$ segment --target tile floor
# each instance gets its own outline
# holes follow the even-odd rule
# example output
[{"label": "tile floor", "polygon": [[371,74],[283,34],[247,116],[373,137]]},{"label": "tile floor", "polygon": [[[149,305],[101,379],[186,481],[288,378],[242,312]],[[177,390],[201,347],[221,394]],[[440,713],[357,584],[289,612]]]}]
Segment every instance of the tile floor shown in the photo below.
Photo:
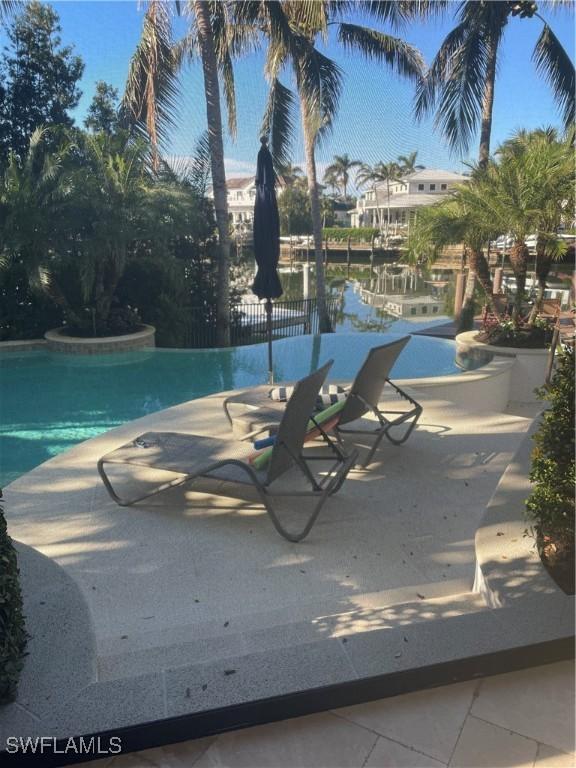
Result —
[{"label": "tile floor", "polygon": [[229,733],[216,737],[176,744],[90,763],[91,768],[432,768],[572,768],[576,767],[574,721],[574,662],[561,663],[454,685]]}]

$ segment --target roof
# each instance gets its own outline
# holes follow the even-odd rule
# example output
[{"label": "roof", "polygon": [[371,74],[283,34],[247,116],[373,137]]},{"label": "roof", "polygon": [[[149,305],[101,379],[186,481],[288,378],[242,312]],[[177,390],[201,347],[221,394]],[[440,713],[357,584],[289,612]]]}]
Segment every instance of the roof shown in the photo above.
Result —
[{"label": "roof", "polygon": [[[396,209],[411,208],[434,205],[446,197],[446,193],[428,194],[416,193],[414,194],[390,195],[389,202],[389,206],[391,210]],[[379,208],[388,207],[388,198],[385,192],[381,193],[379,189],[377,192],[377,201],[365,201],[364,206],[365,209],[379,207]]]},{"label": "roof", "polygon": [[235,190],[242,189],[255,183],[255,179],[254,175],[249,177],[245,177],[227,178],[226,182],[228,190]]},{"label": "roof", "polygon": [[427,182],[441,181],[462,182],[466,180],[466,176],[451,171],[440,169],[432,169],[426,168],[415,172],[403,177],[402,181]]}]

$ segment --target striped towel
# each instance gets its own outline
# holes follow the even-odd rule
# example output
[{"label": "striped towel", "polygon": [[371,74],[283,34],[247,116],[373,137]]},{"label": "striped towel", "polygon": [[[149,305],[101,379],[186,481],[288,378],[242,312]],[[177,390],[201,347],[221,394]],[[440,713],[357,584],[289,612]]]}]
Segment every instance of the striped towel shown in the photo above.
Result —
[{"label": "striped towel", "polygon": [[[340,386],[332,384],[324,384],[320,390],[316,404],[316,408],[323,408],[346,399],[346,391]],[[290,386],[280,386],[272,389],[268,393],[270,398],[275,401],[284,402],[288,401],[293,393],[294,387]]]}]

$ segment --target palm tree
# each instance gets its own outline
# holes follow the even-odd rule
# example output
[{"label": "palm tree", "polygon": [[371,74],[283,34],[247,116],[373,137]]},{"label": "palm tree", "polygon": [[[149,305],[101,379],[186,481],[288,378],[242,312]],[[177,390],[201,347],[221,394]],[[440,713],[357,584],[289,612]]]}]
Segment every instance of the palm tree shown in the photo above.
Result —
[{"label": "palm tree", "polygon": [[356,176],[356,183],[362,186],[370,182],[374,192],[376,204],[376,209],[378,217],[377,185],[385,182],[387,195],[386,199],[387,211],[386,240],[388,240],[390,228],[390,220],[391,216],[390,205],[390,183],[398,181],[402,173],[400,166],[394,162],[385,163],[379,162],[372,167],[365,164],[361,166]]},{"label": "palm tree", "polygon": [[347,190],[349,179],[349,174],[352,168],[358,167],[362,165],[361,161],[357,160],[351,160],[347,153],[340,156],[336,155],[333,159],[333,163],[326,167],[325,176],[332,177],[339,182],[336,186],[342,187],[344,199],[347,199]]},{"label": "palm tree", "polygon": [[514,150],[505,147],[497,161],[490,161],[487,168],[473,174],[471,181],[458,189],[458,197],[477,220],[483,220],[499,232],[510,232],[514,239],[509,255],[516,282],[515,306],[513,315],[515,322],[519,324],[529,261],[529,253],[525,240],[529,234],[537,232],[541,257],[546,259],[546,253],[551,258],[562,250],[556,232],[557,227],[574,201],[574,184],[573,151],[570,142],[553,142],[537,136],[524,142],[520,141]]},{"label": "palm tree", "polygon": [[447,35],[429,69],[418,85],[415,110],[418,119],[436,108],[436,123],[452,149],[464,152],[468,150],[471,140],[480,126],[479,164],[485,168],[489,158],[495,84],[500,46],[511,17],[536,18],[544,24],[532,56],[537,69],[549,81],[566,127],[574,121],[575,107],[575,71],[573,63],[548,24],[538,12],[535,2],[496,0],[465,0],[459,4],[456,14],[457,26]]},{"label": "palm tree", "polygon": [[[556,235],[564,220],[571,216],[575,206],[574,167],[573,158],[573,129],[560,138],[554,128],[548,127],[530,132],[522,130],[518,131],[498,148],[497,155],[506,162],[511,160],[525,168],[528,181],[540,168],[539,191],[542,199],[536,209],[536,250],[535,269],[538,282],[538,293],[530,318],[530,323],[534,321],[543,299],[552,262],[562,257],[567,249],[566,243]],[[549,169],[552,175],[548,177],[545,169]]]},{"label": "palm tree", "polygon": [[423,74],[423,61],[418,51],[400,39],[376,30],[345,22],[347,15],[358,10],[372,14],[379,20],[398,25],[423,5],[418,2],[384,3],[343,1],[336,3],[324,0],[313,3],[294,3],[287,0],[261,3],[241,2],[236,4],[237,19],[240,23],[257,24],[268,41],[265,71],[270,83],[269,99],[263,123],[263,131],[271,136],[271,149],[277,163],[284,163],[293,131],[292,111],[295,101],[292,92],[282,84],[279,78],[285,65],[291,68],[294,76],[304,140],[306,167],[314,236],[317,297],[321,332],[331,329],[326,306],[326,293],[322,249],[322,223],[315,155],[317,141],[330,131],[337,111],[343,77],[341,69],[315,46],[318,38],[326,39],[331,27],[335,27],[338,41],[346,50],[357,50],[364,56],[386,64],[399,74],[415,80]]},{"label": "palm tree", "polygon": [[186,57],[200,55],[203,71],[214,206],[218,236],[217,301],[217,337],[219,345],[226,346],[230,344],[229,312],[230,304],[229,262],[230,254],[229,222],[224,157],[222,120],[220,102],[220,74],[222,78],[227,103],[229,128],[234,134],[236,121],[234,81],[232,66],[232,51],[239,43],[240,33],[234,35],[229,29],[227,4],[204,0],[190,0],[187,6],[191,21],[191,28],[178,46],[173,44],[169,7],[161,0],[150,0],[145,15],[142,36],[132,60],[122,110],[133,124],[144,125],[155,153],[162,137],[160,133],[176,119],[175,108],[178,91],[177,77],[179,68]]},{"label": "palm tree", "polygon": [[488,263],[482,250],[490,240],[499,234],[498,230],[490,220],[480,214],[477,209],[466,205],[457,188],[451,196],[432,206],[423,208],[420,212],[411,230],[408,242],[408,259],[413,262],[426,261],[433,263],[446,245],[463,244],[468,270],[461,316],[466,317],[472,309],[475,284],[478,279],[486,295],[486,302],[492,306],[493,287]]},{"label": "palm tree", "polygon": [[397,162],[400,169],[400,175],[405,176],[413,173],[417,170],[421,170],[426,167],[420,164],[416,164],[416,160],[418,152],[414,151],[406,156],[402,155],[398,157]]},{"label": "palm tree", "polygon": [[291,162],[288,162],[278,168],[278,175],[287,187],[290,187],[295,185],[302,181],[303,173],[302,169],[298,166],[293,166]]},{"label": "palm tree", "polygon": [[333,196],[335,196],[341,192],[340,185],[340,179],[335,169],[331,167],[327,167],[324,173],[323,178],[323,183],[329,187],[330,187]]},{"label": "palm tree", "polygon": [[70,144],[66,142],[56,150],[49,151],[46,138],[51,129],[37,128],[31,136],[27,153],[21,162],[13,151],[9,154],[7,164],[0,178],[0,218],[2,222],[0,237],[0,259],[6,264],[13,260],[22,261],[31,282],[37,284],[45,283],[47,278],[46,266],[48,262],[50,250],[55,246],[54,223],[59,221],[60,208],[67,193],[67,186],[63,181],[63,164],[70,150]]}]

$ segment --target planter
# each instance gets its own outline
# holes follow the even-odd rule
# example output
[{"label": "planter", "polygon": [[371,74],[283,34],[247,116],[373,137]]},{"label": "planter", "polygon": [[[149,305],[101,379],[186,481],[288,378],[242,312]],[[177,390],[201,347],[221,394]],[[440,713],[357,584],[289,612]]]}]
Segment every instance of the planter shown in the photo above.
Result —
[{"label": "planter", "polygon": [[155,346],[155,327],[145,324],[142,329],[136,332],[124,335],[95,338],[85,338],[66,335],[66,328],[60,328],[48,331],[45,335],[47,346],[50,351],[71,354],[83,355],[104,354],[131,351]]},{"label": "planter", "polygon": [[481,349],[494,355],[506,358],[513,358],[515,362],[511,372],[509,395],[508,399],[522,403],[534,403],[538,402],[535,392],[536,388],[544,385],[549,356],[549,349],[532,349],[509,347],[501,347],[487,344],[476,340],[477,331],[469,331],[456,335],[457,348],[459,352]]}]

